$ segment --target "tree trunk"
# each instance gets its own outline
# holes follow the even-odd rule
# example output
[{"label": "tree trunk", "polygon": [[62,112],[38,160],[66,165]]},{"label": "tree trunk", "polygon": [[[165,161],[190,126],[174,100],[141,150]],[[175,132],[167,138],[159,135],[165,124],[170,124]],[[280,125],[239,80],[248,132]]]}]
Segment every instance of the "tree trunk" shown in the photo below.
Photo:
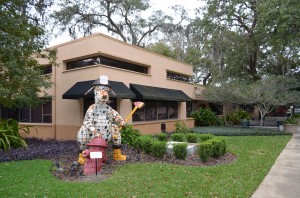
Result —
[{"label": "tree trunk", "polygon": [[260,128],[264,127],[263,126],[263,124],[264,120],[263,120],[266,113],[265,113],[261,110],[259,110],[260,112],[261,117],[260,122]]}]

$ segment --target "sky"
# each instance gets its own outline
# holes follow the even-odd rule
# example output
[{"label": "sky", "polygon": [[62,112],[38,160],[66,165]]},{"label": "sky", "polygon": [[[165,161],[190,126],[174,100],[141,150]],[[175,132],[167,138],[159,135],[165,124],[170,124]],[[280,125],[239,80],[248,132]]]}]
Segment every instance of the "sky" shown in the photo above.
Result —
[{"label": "sky", "polygon": [[[166,13],[170,12],[171,9],[169,8],[175,5],[180,5],[184,6],[185,9],[189,10],[190,17],[191,15],[192,17],[194,13],[193,9],[199,7],[200,3],[200,0],[150,0],[150,4],[152,5],[155,10],[161,10],[165,12]],[[61,34],[55,38],[50,39],[49,45],[50,47],[56,45],[66,42],[71,41],[72,39],[69,35],[68,37],[68,33],[64,33],[62,34]],[[107,32],[106,32],[102,32],[100,33],[107,34]]]}]

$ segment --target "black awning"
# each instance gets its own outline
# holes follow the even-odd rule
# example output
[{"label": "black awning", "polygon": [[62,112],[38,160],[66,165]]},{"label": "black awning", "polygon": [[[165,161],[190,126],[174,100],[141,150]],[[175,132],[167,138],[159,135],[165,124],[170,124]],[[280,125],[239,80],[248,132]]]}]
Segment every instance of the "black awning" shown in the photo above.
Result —
[{"label": "black awning", "polygon": [[[62,98],[65,99],[74,99],[90,97],[94,97],[94,91],[92,90],[86,95],[84,95],[86,92],[92,88],[92,83],[93,85],[94,80],[90,80],[88,81],[84,81],[78,82],[74,85],[67,91],[63,94]],[[134,99],[135,97],[135,95],[124,83],[115,81],[109,81],[109,85],[110,84],[112,88],[112,92],[109,93],[109,97],[111,98],[115,98]]]},{"label": "black awning", "polygon": [[182,91],[180,90],[170,89],[155,87],[140,85],[134,84],[130,84],[130,89],[136,94],[136,98],[139,99],[143,99],[160,100],[175,101],[179,101],[183,102],[184,101],[191,101],[191,98]]}]

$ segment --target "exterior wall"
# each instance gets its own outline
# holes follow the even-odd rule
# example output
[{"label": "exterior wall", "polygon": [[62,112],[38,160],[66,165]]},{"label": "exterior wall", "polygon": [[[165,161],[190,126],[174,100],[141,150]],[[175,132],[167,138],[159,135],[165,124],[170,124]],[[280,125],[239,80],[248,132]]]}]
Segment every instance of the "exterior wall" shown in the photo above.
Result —
[{"label": "exterior wall", "polygon": [[[136,125],[133,127],[141,131],[142,134],[157,134],[161,133],[161,124],[166,124],[166,132],[173,132],[175,129],[175,123],[179,120],[167,120],[163,121],[147,122],[140,123]],[[185,123],[188,128],[193,128],[194,126],[194,119],[190,118],[188,118],[186,119],[181,120]]]},{"label": "exterior wall", "polygon": [[[192,66],[151,52],[135,46],[130,45],[102,34],[96,34],[72,41],[52,47],[57,49],[57,62],[59,66],[53,67],[52,78],[54,85],[48,92],[52,97],[52,124],[50,130],[48,125],[41,125],[37,126],[39,130],[38,136],[44,138],[69,139],[76,139],[77,131],[82,124],[85,112],[83,112],[83,99],[72,100],[70,99],[62,99],[62,95],[76,83],[82,81],[93,80],[97,78],[101,75],[107,75],[109,80],[123,82],[128,88],[130,83],[156,87],[182,90],[191,98],[197,100],[201,99],[202,86],[196,86],[190,83],[167,79],[166,74],[167,70],[191,76],[193,72]],[[96,55],[103,55],[133,63],[149,67],[149,73],[145,74],[129,71],[99,64],[91,66],[69,70],[66,70],[66,61],[76,60]],[[140,129],[142,133],[149,134],[157,133],[161,131],[161,123],[166,123],[168,132],[175,130],[174,125],[177,120],[159,120],[151,122],[133,122],[135,128]],[[117,99],[117,110],[125,120],[132,109],[132,101],[128,99]],[[194,127],[192,119],[186,119],[186,102],[179,102],[179,111],[178,118],[187,122],[188,127]],[[127,123],[132,123],[131,119]]]}]

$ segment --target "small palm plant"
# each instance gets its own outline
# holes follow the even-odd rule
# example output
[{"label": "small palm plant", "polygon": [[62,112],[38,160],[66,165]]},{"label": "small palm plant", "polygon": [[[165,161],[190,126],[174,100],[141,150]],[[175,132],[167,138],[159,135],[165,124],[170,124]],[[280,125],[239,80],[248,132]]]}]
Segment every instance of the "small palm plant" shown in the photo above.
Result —
[{"label": "small palm plant", "polygon": [[6,151],[12,148],[16,148],[23,147],[27,148],[28,146],[24,139],[21,135],[19,131],[23,132],[27,134],[30,132],[29,128],[31,127],[29,126],[21,126],[21,128],[18,124],[18,121],[15,120],[10,118],[11,119],[2,119],[0,122],[0,149],[2,149],[5,151]]}]

